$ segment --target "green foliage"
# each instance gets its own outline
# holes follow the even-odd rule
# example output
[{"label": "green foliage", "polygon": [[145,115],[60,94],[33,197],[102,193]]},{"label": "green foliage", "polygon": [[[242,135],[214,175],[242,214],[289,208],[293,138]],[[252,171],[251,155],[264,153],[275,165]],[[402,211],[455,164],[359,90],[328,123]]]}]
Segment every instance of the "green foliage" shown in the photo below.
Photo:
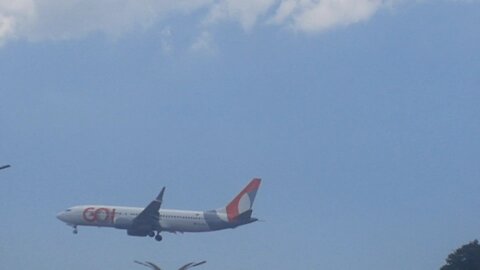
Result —
[{"label": "green foliage", "polygon": [[449,255],[446,260],[446,265],[442,266],[439,270],[480,270],[480,246],[477,239],[467,244],[458,249],[454,252]]}]

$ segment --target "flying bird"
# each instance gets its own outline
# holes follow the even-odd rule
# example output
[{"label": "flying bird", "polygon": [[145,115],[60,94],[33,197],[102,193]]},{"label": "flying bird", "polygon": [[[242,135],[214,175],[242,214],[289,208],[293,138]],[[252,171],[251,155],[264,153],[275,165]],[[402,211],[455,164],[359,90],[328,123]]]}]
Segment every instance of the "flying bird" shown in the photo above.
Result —
[{"label": "flying bird", "polygon": [[7,164],[8,165],[0,166],[0,170],[3,169],[5,169],[11,167],[11,166]]},{"label": "flying bird", "polygon": [[154,270],[160,270],[162,269],[158,266],[150,262],[146,261],[145,263],[138,261],[135,260],[134,262],[138,264],[146,266]]},{"label": "flying bird", "polygon": [[[134,262],[141,265],[146,266],[154,270],[161,270],[161,268],[153,263],[148,261],[144,262],[137,261],[135,260]],[[178,270],[186,270],[196,266],[198,266],[206,263],[206,261],[200,261],[202,262],[194,263],[196,262],[191,262],[179,268]]]},{"label": "flying bird", "polygon": [[206,263],[206,261],[201,261],[203,262],[196,263],[192,262],[185,265],[178,269],[179,270],[184,270],[200,265]]}]

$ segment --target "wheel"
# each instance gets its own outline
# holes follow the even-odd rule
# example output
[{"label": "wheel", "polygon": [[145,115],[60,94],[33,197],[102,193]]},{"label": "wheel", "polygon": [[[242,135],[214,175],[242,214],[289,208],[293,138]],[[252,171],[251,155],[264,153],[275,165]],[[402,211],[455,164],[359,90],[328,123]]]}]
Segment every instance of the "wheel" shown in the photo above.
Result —
[{"label": "wheel", "polygon": [[147,235],[150,237],[154,237],[155,236],[155,232],[153,231],[152,231]]},{"label": "wheel", "polygon": [[159,234],[158,233],[155,237],[156,242],[157,241],[161,241],[162,240],[162,236]]},{"label": "wheel", "polygon": [[73,232],[73,234],[78,234],[78,230],[76,229],[74,229]]}]

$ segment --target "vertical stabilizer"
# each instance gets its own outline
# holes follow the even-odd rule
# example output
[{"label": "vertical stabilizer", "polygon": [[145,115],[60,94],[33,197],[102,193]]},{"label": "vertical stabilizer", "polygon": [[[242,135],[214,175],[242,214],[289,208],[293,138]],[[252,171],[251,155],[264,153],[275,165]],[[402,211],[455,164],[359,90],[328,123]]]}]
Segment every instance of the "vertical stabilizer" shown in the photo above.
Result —
[{"label": "vertical stabilizer", "polygon": [[260,178],[255,178],[250,181],[250,183],[226,206],[225,211],[229,222],[235,221],[238,217],[251,219],[250,218],[252,210],[251,209],[253,205],[256,194],[260,186],[261,180]]}]

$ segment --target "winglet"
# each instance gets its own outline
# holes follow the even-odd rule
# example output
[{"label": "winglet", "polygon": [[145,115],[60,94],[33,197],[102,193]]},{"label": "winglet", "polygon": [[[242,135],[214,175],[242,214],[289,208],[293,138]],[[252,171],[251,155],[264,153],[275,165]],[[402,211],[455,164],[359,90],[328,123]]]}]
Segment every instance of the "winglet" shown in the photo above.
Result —
[{"label": "winglet", "polygon": [[165,187],[163,187],[159,194],[156,198],[156,202],[157,201],[161,203],[162,202],[165,189]]}]

